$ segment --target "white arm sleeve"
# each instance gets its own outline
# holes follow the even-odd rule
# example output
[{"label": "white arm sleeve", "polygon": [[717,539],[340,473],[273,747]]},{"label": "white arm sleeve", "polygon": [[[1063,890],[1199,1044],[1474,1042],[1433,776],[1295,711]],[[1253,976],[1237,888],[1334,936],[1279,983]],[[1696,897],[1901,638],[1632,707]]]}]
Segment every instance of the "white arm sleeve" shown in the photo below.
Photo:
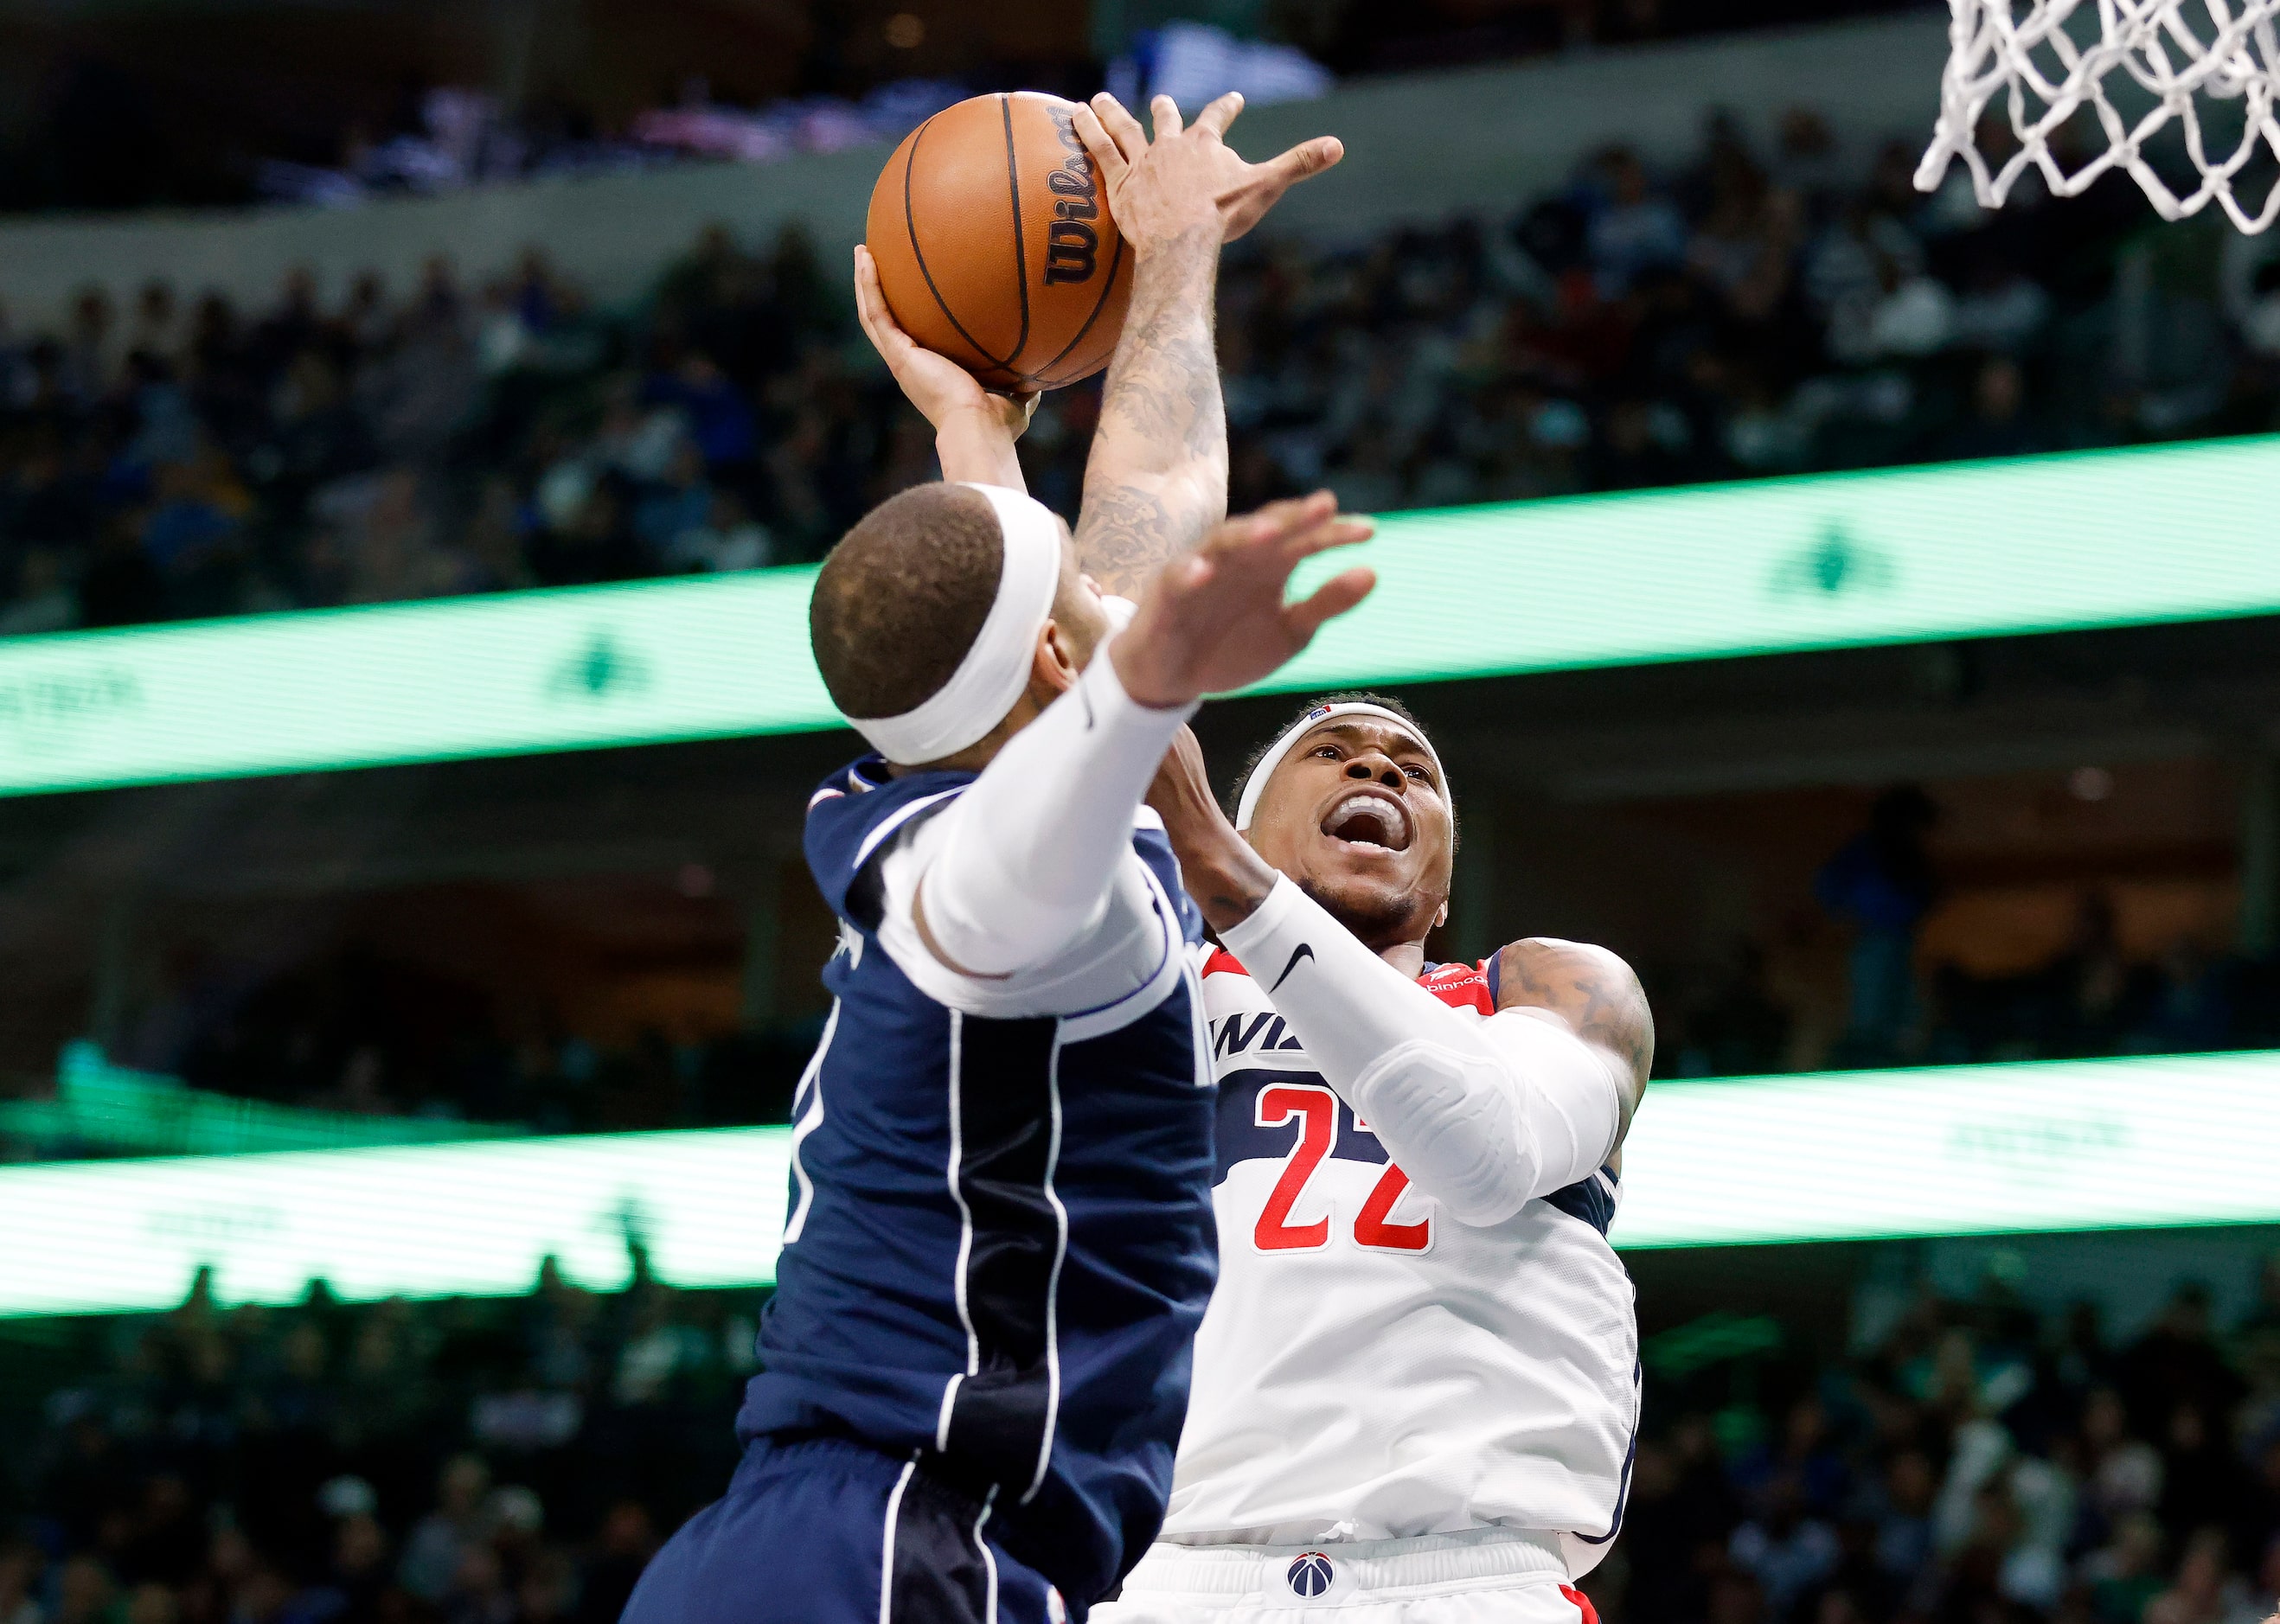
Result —
[{"label": "white arm sleeve", "polygon": [[1251,918],[1220,934],[1224,943],[1265,990],[1323,1075],[1373,1130],[1413,1182],[1462,1222],[1486,1227],[1511,1218],[1524,1203],[1590,1177],[1614,1151],[1621,1119],[1620,1060],[1585,1043],[1557,1020],[1515,1009],[1476,1021],[1451,1007],[1373,953],[1285,877]]},{"label": "white arm sleeve", "polygon": [[948,959],[977,976],[1004,976],[1042,964],[1068,946],[1102,916],[1116,871],[1130,856],[1136,813],[1172,740],[1196,706],[1159,710],[1139,704],[1125,693],[1103,646],[1072,688],[1009,741],[973,784],[923,830],[928,854],[916,882],[929,934]]}]

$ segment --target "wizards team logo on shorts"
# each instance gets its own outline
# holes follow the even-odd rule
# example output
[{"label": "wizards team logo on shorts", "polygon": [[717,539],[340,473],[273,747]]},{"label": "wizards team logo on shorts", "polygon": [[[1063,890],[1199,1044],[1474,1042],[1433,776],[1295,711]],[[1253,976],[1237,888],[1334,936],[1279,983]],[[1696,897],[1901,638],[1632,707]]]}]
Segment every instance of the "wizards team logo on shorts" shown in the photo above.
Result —
[{"label": "wizards team logo on shorts", "polygon": [[1286,1573],[1286,1582],[1292,1591],[1301,1597],[1313,1598],[1321,1597],[1329,1590],[1335,1580],[1335,1568],[1329,1558],[1317,1551],[1303,1553],[1292,1560]]}]

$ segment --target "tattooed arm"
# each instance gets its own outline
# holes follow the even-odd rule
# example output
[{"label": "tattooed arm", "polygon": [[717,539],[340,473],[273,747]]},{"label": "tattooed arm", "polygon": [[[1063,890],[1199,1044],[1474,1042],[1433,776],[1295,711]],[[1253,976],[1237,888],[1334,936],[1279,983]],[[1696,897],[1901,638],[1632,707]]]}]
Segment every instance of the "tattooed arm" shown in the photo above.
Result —
[{"label": "tattooed arm", "polygon": [[1102,173],[1110,209],[1134,256],[1131,304],[1107,376],[1075,535],[1081,564],[1105,591],[1134,597],[1154,567],[1195,545],[1227,510],[1228,452],[1213,323],[1218,262],[1222,244],[1249,229],[1292,183],[1336,163],[1344,150],[1333,137],[1310,140],[1266,164],[1249,165],[1223,143],[1224,132],[1243,105],[1239,94],[1215,100],[1187,129],[1169,96],[1154,99],[1155,140],[1105,93],[1075,115],[1075,127]]},{"label": "tattooed arm", "polygon": [[1583,1041],[1621,1062],[1621,1123],[1617,1144],[1625,1136],[1649,1080],[1656,1044],[1652,1016],[1638,978],[1624,960],[1605,948],[1553,938],[1529,938],[1511,943],[1498,954],[1498,1010],[1532,1009],[1551,1012]]},{"label": "tattooed arm", "polygon": [[1190,548],[1226,512],[1228,464],[1223,407],[1215,357],[1212,318],[1219,247],[1215,233],[1197,232],[1137,264],[1131,311],[1106,381],[1075,537],[1081,566],[1108,592],[1129,596],[1154,567]]}]

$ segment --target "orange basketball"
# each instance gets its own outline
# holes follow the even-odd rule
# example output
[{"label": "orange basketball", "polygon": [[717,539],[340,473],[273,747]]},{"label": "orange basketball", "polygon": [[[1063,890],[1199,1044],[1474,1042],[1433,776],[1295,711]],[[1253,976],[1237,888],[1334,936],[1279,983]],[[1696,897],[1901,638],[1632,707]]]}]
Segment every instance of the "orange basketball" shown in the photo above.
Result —
[{"label": "orange basketball", "polygon": [[1108,210],[1100,176],[1071,122],[1077,104],[1040,93],[1019,92],[972,97],[928,119],[897,146],[871,194],[866,237],[896,322],[919,343],[959,362],[994,390],[1028,390],[1059,387],[1086,377],[1108,363],[1125,318],[1132,280],[1131,261]]}]

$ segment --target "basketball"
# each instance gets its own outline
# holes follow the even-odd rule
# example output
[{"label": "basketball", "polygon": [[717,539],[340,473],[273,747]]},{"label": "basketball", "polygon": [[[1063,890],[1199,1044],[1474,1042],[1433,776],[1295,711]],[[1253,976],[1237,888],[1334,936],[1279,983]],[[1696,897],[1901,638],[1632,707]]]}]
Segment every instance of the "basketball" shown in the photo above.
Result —
[{"label": "basketball", "polygon": [[1024,391],[1060,387],[1089,376],[1107,364],[1124,321],[1132,281],[1130,260],[1108,209],[1100,175],[1071,122],[1078,104],[1036,92],[974,96],[936,113],[904,139],[887,163],[870,199],[866,236],[892,316],[915,343],[959,362],[993,390]]}]

